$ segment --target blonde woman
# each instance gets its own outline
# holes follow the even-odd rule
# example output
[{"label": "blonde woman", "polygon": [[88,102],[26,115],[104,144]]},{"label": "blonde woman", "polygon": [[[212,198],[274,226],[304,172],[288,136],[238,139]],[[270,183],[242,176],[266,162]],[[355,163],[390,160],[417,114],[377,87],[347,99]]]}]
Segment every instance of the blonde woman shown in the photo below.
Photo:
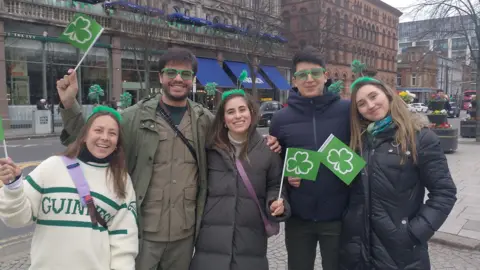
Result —
[{"label": "blonde woman", "polygon": [[[351,147],[360,153],[368,164],[351,186],[349,205],[344,217],[340,258],[341,269],[349,270],[362,269],[430,269],[427,242],[446,220],[456,201],[456,188],[449,171],[447,161],[437,136],[432,131],[425,127],[427,123],[418,116],[410,112],[401,97],[380,81],[369,77],[363,77],[356,80],[351,86]],[[428,198],[424,204],[425,188],[429,191]]]}]

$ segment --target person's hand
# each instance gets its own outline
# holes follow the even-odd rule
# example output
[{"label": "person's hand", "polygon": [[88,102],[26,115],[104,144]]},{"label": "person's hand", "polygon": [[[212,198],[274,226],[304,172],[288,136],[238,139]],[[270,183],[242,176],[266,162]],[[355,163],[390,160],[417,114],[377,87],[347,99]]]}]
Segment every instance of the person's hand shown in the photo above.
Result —
[{"label": "person's hand", "polygon": [[265,137],[267,141],[267,145],[269,146],[271,150],[277,153],[281,153],[282,148],[281,147],[276,137],[270,135],[266,135],[263,137]]},{"label": "person's hand", "polygon": [[283,199],[279,199],[279,200],[274,201],[270,206],[271,215],[274,216],[279,216],[283,215],[285,209],[284,208]]},{"label": "person's hand", "polygon": [[4,184],[6,185],[17,179],[15,178],[21,175],[21,169],[10,159],[0,159],[0,181]]},{"label": "person's hand", "polygon": [[290,185],[296,188],[298,188],[299,187],[301,182],[301,178],[295,177],[288,177],[288,181]]},{"label": "person's hand", "polygon": [[57,86],[57,90],[61,101],[65,109],[68,109],[72,107],[74,103],[76,96],[78,92],[78,87],[77,76],[73,69],[69,69],[68,71],[68,75],[64,75],[63,79],[58,80],[56,84]]}]

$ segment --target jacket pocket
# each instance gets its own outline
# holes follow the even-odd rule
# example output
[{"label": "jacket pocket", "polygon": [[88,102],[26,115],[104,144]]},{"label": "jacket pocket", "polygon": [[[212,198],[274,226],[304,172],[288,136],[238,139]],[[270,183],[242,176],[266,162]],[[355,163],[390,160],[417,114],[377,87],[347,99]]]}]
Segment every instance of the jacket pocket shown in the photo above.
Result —
[{"label": "jacket pocket", "polygon": [[163,197],[163,189],[152,192],[148,198],[148,200],[145,200],[142,206],[142,212],[144,223],[144,231],[149,232],[158,232],[160,228],[160,223],[164,220],[162,219]]},{"label": "jacket pocket", "polygon": [[186,187],[184,191],[184,204],[185,218],[184,229],[187,230],[191,228],[195,225],[196,217],[196,206],[197,188],[195,187]]}]

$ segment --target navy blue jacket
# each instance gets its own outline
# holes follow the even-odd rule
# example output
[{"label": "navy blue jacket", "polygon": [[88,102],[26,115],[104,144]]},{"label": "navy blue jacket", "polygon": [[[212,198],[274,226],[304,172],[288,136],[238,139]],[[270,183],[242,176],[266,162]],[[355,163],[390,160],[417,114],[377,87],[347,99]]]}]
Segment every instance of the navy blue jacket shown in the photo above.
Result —
[{"label": "navy blue jacket", "polygon": [[[294,87],[289,93],[288,106],[275,113],[271,123],[270,134],[276,137],[283,149],[290,148],[300,148],[317,151],[332,132],[338,138],[348,145],[350,138],[350,101],[340,99],[338,95],[327,93],[321,96],[310,98],[302,97]],[[321,164],[316,181],[302,180],[300,187],[296,188],[284,183],[289,192],[290,204],[293,216],[310,221],[336,221],[341,219],[348,202],[348,186],[339,179],[325,166]]]}]

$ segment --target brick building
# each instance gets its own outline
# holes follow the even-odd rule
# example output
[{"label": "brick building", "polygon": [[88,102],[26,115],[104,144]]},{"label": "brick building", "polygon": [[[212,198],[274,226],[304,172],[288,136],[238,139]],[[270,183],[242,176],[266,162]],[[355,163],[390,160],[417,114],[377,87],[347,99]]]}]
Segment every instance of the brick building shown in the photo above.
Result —
[{"label": "brick building", "polygon": [[[306,45],[311,45],[321,50],[327,63],[327,68],[330,77],[336,80],[344,80],[346,90],[355,79],[355,75],[351,72],[350,65],[353,60],[357,59],[367,64],[369,71],[376,73],[375,77],[395,88],[396,75],[397,33],[399,18],[403,13],[379,0],[308,0],[304,1],[290,0],[282,0],[282,13],[285,25],[285,34],[289,40],[288,44],[292,50],[297,50]],[[348,96],[348,90],[343,93]]]}]

